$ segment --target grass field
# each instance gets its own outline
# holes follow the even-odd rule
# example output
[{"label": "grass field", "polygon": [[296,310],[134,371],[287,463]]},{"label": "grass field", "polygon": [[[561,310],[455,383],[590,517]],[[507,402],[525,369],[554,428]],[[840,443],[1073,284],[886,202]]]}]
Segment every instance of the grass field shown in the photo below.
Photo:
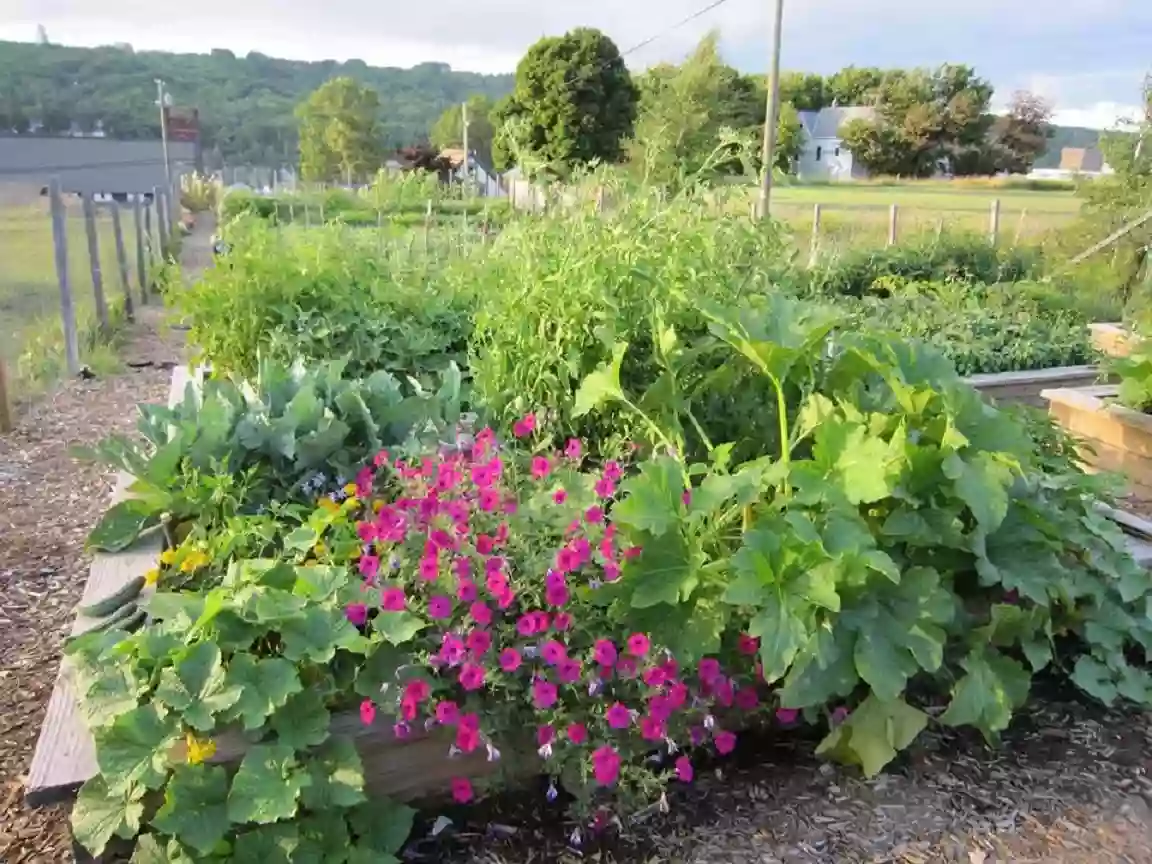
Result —
[{"label": "grass field", "polygon": [[[47,199],[0,190],[0,347],[19,395],[50,383],[62,373],[63,335],[51,223]],[[107,348],[98,337],[94,295],[84,222],[79,199],[66,198],[68,267],[83,361],[96,368],[107,364],[111,359]],[[96,221],[105,296],[114,319],[121,314],[124,291],[117,263],[111,216],[101,208]],[[121,220],[133,297],[139,299],[135,236],[130,214]]]},{"label": "grass field", "polygon": [[989,232],[992,202],[1000,200],[999,238],[1007,244],[1039,240],[1053,230],[1068,225],[1076,216],[1081,202],[1071,190],[1035,190],[956,185],[944,181],[911,183],[902,185],[845,184],[777,186],[773,189],[772,215],[790,225],[797,233],[811,235],[815,204],[821,204],[820,250],[828,253],[847,247],[884,245],[887,239],[890,207],[896,203],[898,239],[909,238],[942,229],[949,231]]}]

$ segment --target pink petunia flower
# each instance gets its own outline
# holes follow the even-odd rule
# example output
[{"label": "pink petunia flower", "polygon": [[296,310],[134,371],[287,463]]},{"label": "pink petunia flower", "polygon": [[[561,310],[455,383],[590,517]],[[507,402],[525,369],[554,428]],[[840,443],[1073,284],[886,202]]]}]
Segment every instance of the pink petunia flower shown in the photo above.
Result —
[{"label": "pink petunia flower", "polygon": [[698,665],[698,675],[700,680],[706,683],[710,683],[721,675],[721,671],[719,662],[713,658],[703,658]]},{"label": "pink petunia flower", "polygon": [[594,505],[590,507],[585,511],[584,516],[585,520],[590,524],[601,524],[604,520],[604,512],[602,508]]},{"label": "pink petunia flower", "polygon": [[469,609],[469,614],[476,623],[481,626],[488,626],[493,621],[493,614],[491,609],[485,604],[481,602],[474,602]]},{"label": "pink petunia flower", "polygon": [[430,686],[426,680],[418,679],[410,682],[406,685],[403,698],[411,700],[416,703],[420,703],[429,698],[431,691]]},{"label": "pink petunia flower", "polygon": [[718,752],[722,755],[730,754],[734,749],[736,742],[736,735],[730,731],[724,730],[719,730],[714,735],[714,743]]},{"label": "pink petunia flower", "polygon": [[759,697],[754,687],[742,687],[735,693],[735,704],[738,709],[745,711],[753,711],[759,706]]},{"label": "pink petunia flower", "polygon": [[451,601],[446,597],[438,595],[430,598],[428,604],[428,613],[431,618],[436,619],[441,619],[448,618],[452,613]]},{"label": "pink petunia flower", "polygon": [[832,726],[837,726],[845,721],[849,715],[849,709],[845,706],[839,706],[834,709],[831,715],[830,720]]},{"label": "pink petunia flower", "polygon": [[549,724],[544,724],[537,727],[536,733],[537,745],[543,747],[551,743],[555,737],[555,730],[553,726]]},{"label": "pink petunia flower", "polygon": [[544,661],[550,665],[554,666],[567,658],[567,650],[563,643],[556,640],[549,640],[544,645],[541,652],[541,656]]},{"label": "pink petunia flower", "polygon": [[456,724],[459,718],[459,706],[455,702],[448,700],[443,700],[437,703],[435,710],[435,715],[437,722],[443,725],[452,725]]},{"label": "pink petunia flower", "polygon": [[620,578],[621,572],[619,565],[610,561],[605,563],[603,569],[604,577],[604,581],[609,583],[617,581]]},{"label": "pink petunia flower", "polygon": [[691,783],[694,777],[694,770],[690,759],[687,755],[682,755],[675,760],[675,768],[678,780],[685,783]]},{"label": "pink petunia flower", "polygon": [[538,456],[533,457],[531,464],[531,474],[534,479],[539,480],[546,478],[551,471],[552,467],[550,462],[546,457]]},{"label": "pink petunia flower", "polygon": [[520,653],[515,648],[506,648],[499,654],[499,664],[504,671],[510,673],[516,671],[521,664],[522,660]]},{"label": "pink petunia flower", "polygon": [[532,689],[533,705],[540,710],[549,708],[556,703],[558,696],[556,687],[551,683],[542,679],[538,679],[533,682]]},{"label": "pink petunia flower", "polygon": [[461,581],[457,587],[457,597],[460,602],[465,603],[471,603],[477,599],[478,593],[475,583],[468,581]]},{"label": "pink petunia flower", "polygon": [[548,605],[556,607],[563,607],[570,601],[570,593],[566,586],[562,586],[548,587],[545,593],[545,600]]},{"label": "pink petunia flower", "polygon": [[565,489],[559,488],[553,493],[552,498],[553,502],[557,505],[562,505],[566,502],[568,495]]},{"label": "pink petunia flower", "polygon": [[605,715],[606,721],[611,728],[616,729],[624,729],[629,727],[631,723],[631,715],[629,711],[622,703],[616,702],[607,711]]},{"label": "pink petunia flower", "polygon": [[468,803],[473,799],[474,795],[472,784],[468,779],[458,777],[451,779],[451,791],[453,799],[458,803]]},{"label": "pink petunia flower", "polygon": [[468,691],[474,691],[480,689],[484,686],[485,674],[484,668],[476,664],[466,663],[462,665],[459,677],[459,682],[464,689]]},{"label": "pink petunia flower", "polygon": [[574,744],[578,745],[582,744],[587,740],[588,734],[587,727],[582,723],[572,723],[567,728],[566,733],[569,740]]},{"label": "pink petunia flower", "polygon": [[490,555],[494,550],[495,545],[494,540],[491,536],[485,534],[481,534],[476,536],[475,543],[477,552],[482,555]]},{"label": "pink petunia flower", "polygon": [[623,550],[623,555],[626,560],[633,560],[640,557],[642,553],[642,548],[638,546],[632,546]]},{"label": "pink petunia flower", "polygon": [[737,649],[741,654],[748,656],[754,656],[759,652],[760,639],[745,633],[741,633],[738,638]]},{"label": "pink petunia flower", "polygon": [[524,438],[529,436],[536,430],[536,419],[534,413],[529,413],[513,424],[513,433],[516,438]]},{"label": "pink petunia flower", "polygon": [[468,634],[465,640],[468,650],[471,651],[474,657],[480,657],[488,651],[492,643],[492,635],[488,631],[482,630],[474,630]]},{"label": "pink petunia flower", "polygon": [[578,660],[571,658],[566,658],[557,664],[557,674],[559,679],[562,683],[569,684],[575,683],[580,679],[582,672],[582,664]]},{"label": "pink petunia flower", "polygon": [[438,578],[439,572],[439,563],[437,557],[423,557],[420,561],[418,570],[419,576],[423,581],[433,582]]},{"label": "pink petunia flower", "polygon": [[663,686],[666,682],[666,676],[662,667],[653,667],[644,671],[642,675],[642,680],[647,687],[655,689]]},{"label": "pink petunia flower", "polygon": [[358,563],[358,569],[360,573],[365,579],[370,580],[374,579],[377,575],[379,570],[380,560],[378,556],[374,555],[362,555]]},{"label": "pink petunia flower", "polygon": [[406,599],[405,592],[400,588],[393,587],[385,589],[382,593],[381,608],[385,611],[404,611],[406,607]]},{"label": "pink petunia flower", "polygon": [[552,625],[555,630],[561,632],[569,630],[573,624],[573,616],[565,612],[559,612],[553,618]]},{"label": "pink petunia flower", "polygon": [[595,750],[592,757],[595,777],[598,783],[605,786],[613,785],[618,778],[621,760],[619,754],[611,747],[606,745]]},{"label": "pink petunia flower", "polygon": [[594,658],[597,663],[603,666],[610,666],[615,664],[618,654],[616,647],[611,641],[604,639],[599,639],[594,644]]},{"label": "pink petunia flower", "polygon": [[581,441],[575,438],[572,438],[567,441],[564,452],[566,457],[573,460],[581,458],[583,447]]},{"label": "pink petunia flower", "polygon": [[776,720],[784,725],[790,725],[796,722],[800,713],[798,709],[784,708],[779,708],[775,713]]},{"label": "pink petunia flower", "polygon": [[652,645],[648,637],[640,632],[634,632],[628,639],[628,653],[635,657],[643,657],[649,650]]},{"label": "pink petunia flower", "polygon": [[345,609],[345,613],[347,620],[355,626],[362,626],[366,623],[368,610],[366,604],[357,602],[348,604]]},{"label": "pink petunia flower", "polygon": [[376,713],[376,707],[371,700],[366,699],[361,702],[360,709],[360,719],[364,725],[371,725],[375,719]]},{"label": "pink petunia flower", "polygon": [[659,718],[649,715],[645,715],[640,718],[639,726],[642,738],[650,742],[662,740],[666,734],[666,730],[664,724]]},{"label": "pink petunia flower", "polygon": [[616,485],[614,481],[605,476],[596,481],[594,487],[594,491],[597,496],[601,498],[609,498],[613,496],[616,490]]}]

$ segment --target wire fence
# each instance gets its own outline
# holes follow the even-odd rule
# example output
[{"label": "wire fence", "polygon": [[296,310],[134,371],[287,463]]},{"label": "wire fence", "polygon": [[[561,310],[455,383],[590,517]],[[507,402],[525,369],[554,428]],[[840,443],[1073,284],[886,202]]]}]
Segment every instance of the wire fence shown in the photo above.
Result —
[{"label": "wire fence", "polygon": [[54,186],[0,181],[0,364],[5,365],[9,399],[16,399],[45,388],[87,366],[97,371],[113,362],[114,335],[142,304],[159,302],[152,294],[152,282],[171,228],[155,203],[144,196],[117,201],[109,197],[52,194]]}]

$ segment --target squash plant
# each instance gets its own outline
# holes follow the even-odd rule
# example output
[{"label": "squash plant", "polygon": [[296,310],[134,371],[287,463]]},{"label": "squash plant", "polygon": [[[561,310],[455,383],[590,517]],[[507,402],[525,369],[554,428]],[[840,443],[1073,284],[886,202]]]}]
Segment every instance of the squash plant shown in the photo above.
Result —
[{"label": "squash plant", "polygon": [[[712,464],[684,462],[679,443],[692,394],[660,402],[624,392],[618,377],[619,357],[587,377],[576,401],[583,411],[612,401],[639,415],[668,455],[656,456],[623,484],[624,497],[611,515],[626,541],[646,550],[605,593],[619,619],[673,645],[690,634],[707,633],[714,648],[731,622],[749,618],[748,635],[758,639],[764,682],[776,686],[780,706],[814,718],[835,702],[852,706],[847,720],[830,731],[818,751],[876,772],[929,723],[928,704],[943,708],[939,723],[974,726],[993,741],[1025,701],[1034,672],[1053,666],[1093,698],[1152,704],[1146,652],[1152,648],[1152,576],[1128,557],[1120,530],[1092,508],[1103,487],[1076,468],[1066,448],[1039,447],[1020,419],[986,405],[938,354],[880,336],[831,335],[835,318],[798,310],[784,298],[773,298],[738,313],[702,302],[715,340],[710,349],[767,377],[778,396],[778,451],[747,462],[726,466],[728,445],[714,447]],[[665,363],[674,377],[679,350],[673,333],[665,333]],[[789,384],[805,395],[795,406],[786,397]]]}]

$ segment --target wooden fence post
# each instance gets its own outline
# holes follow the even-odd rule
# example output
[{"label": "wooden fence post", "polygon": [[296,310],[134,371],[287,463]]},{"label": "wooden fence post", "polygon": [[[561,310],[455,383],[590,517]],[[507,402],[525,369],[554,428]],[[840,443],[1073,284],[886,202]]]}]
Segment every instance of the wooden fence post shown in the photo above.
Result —
[{"label": "wooden fence post", "polygon": [[429,251],[430,235],[430,230],[433,208],[433,204],[430,198],[427,202],[424,223],[424,244],[426,257]]},{"label": "wooden fence post", "polygon": [[1020,240],[1026,220],[1027,212],[1027,208],[1022,208],[1013,239],[1013,248],[1019,245]]},{"label": "wooden fence post", "polygon": [[143,304],[147,302],[147,279],[144,231],[144,221],[142,215],[141,193],[134,193],[133,204],[134,223],[136,240],[137,278]]},{"label": "wooden fence post", "polygon": [[124,295],[124,308],[126,317],[130,321],[135,321],[134,304],[132,296],[129,270],[122,231],[121,214],[118,202],[113,199],[110,203],[116,253],[121,285]]},{"label": "wooden fence post", "polygon": [[109,314],[104,291],[97,233],[95,208],[90,194],[84,194],[82,198],[82,204],[94,297],[95,308],[101,332],[106,337],[110,331]]},{"label": "wooden fence post", "polygon": [[8,391],[6,365],[2,354],[0,354],[0,433],[8,433],[13,431],[14,425],[10,399]]},{"label": "wooden fence post", "polygon": [[153,187],[153,203],[156,214],[157,248],[157,258],[162,263],[166,258],[169,236],[167,218],[167,207],[164,191],[159,187]]},{"label": "wooden fence post", "polygon": [[65,356],[68,373],[73,376],[78,375],[80,370],[77,329],[68,269],[66,223],[66,217],[59,179],[54,178],[50,181],[49,189],[56,269],[59,283],[62,322],[65,345]]},{"label": "wooden fence post", "polygon": [[1000,216],[1001,212],[999,199],[993,199],[990,206],[989,240],[990,244],[994,246],[997,244],[1000,225]]},{"label": "wooden fence post", "polygon": [[894,203],[890,206],[889,214],[888,227],[887,245],[892,246],[896,244],[898,233],[898,205]]},{"label": "wooden fence post", "polygon": [[813,215],[810,246],[809,267],[814,266],[817,259],[819,243],[821,231],[821,218],[822,212],[820,203],[813,204]]}]

